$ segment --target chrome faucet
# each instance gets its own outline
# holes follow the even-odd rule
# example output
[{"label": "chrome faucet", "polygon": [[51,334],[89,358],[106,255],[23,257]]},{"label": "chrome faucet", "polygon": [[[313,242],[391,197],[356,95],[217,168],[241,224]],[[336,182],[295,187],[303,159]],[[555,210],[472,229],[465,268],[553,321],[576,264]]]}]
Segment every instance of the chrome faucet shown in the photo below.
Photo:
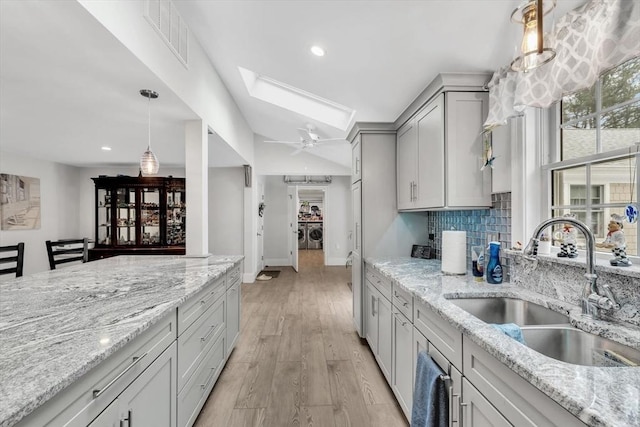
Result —
[{"label": "chrome faucet", "polygon": [[595,247],[595,238],[592,232],[587,225],[580,221],[573,218],[565,217],[556,217],[544,221],[537,226],[530,241],[524,250],[524,254],[526,258],[536,257],[538,243],[543,230],[552,225],[568,223],[573,225],[582,232],[586,239],[587,271],[585,275],[587,281],[583,289],[581,300],[582,314],[589,317],[597,318],[599,313],[599,309],[610,310],[616,310],[620,309],[620,305],[617,301],[609,285],[603,284],[598,286],[596,278],[594,261]]}]

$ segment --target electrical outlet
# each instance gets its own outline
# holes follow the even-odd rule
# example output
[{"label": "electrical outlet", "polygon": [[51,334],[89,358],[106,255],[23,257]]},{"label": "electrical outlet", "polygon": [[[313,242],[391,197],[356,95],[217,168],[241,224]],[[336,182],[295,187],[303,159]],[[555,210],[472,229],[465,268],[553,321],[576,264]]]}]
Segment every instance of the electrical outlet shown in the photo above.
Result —
[{"label": "electrical outlet", "polygon": [[435,238],[435,234],[433,233],[429,233],[428,237],[429,239],[429,240],[433,241]]}]

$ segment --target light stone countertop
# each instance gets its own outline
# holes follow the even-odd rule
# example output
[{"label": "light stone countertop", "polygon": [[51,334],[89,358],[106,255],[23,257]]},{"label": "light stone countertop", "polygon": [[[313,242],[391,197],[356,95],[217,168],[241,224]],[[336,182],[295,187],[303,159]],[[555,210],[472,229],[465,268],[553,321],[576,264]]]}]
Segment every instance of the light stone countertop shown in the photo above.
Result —
[{"label": "light stone countertop", "polygon": [[594,426],[640,426],[640,367],[593,367],[568,364],[545,356],[508,337],[496,329],[451,303],[445,298],[498,296],[522,299],[539,304],[560,312],[568,313],[572,324],[640,350],[640,328],[602,321],[584,320],[579,307],[523,288],[507,284],[495,285],[475,281],[471,275],[457,276],[441,275],[440,270],[440,261],[409,258],[367,258],[366,262],[426,303],[440,316],[481,347],[585,423]]},{"label": "light stone countertop", "polygon": [[213,256],[206,258],[191,258],[180,256],[119,256],[0,282],[0,427],[10,426],[16,423],[172,311],[241,260],[243,256]]}]

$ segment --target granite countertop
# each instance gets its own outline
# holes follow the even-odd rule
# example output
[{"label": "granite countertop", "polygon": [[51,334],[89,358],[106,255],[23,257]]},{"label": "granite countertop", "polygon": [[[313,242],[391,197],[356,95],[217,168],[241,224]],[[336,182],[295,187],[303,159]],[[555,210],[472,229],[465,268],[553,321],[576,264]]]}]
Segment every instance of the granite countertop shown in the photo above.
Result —
[{"label": "granite countertop", "polygon": [[594,426],[613,426],[640,425],[640,367],[594,367],[569,364],[545,356],[525,346],[451,303],[446,298],[497,296],[517,298],[536,303],[560,312],[569,313],[571,324],[580,328],[609,338],[640,350],[640,328],[596,320],[585,320],[581,315],[581,308],[510,284],[494,285],[476,282],[470,274],[462,276],[449,276],[440,274],[440,261],[409,258],[386,259],[368,258],[366,260],[383,274],[394,281],[430,306],[439,315],[473,341],[585,423]]},{"label": "granite countertop", "polygon": [[1,282],[0,315],[0,427],[11,426],[97,365],[165,316],[241,260],[243,256],[213,256],[206,258],[189,258],[181,256],[120,256],[21,277]]}]

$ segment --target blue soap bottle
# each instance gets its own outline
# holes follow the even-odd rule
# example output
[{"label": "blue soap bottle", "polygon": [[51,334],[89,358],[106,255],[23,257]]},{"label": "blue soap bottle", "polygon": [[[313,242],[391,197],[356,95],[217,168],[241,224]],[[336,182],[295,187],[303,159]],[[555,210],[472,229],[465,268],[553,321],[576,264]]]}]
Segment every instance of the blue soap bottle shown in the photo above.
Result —
[{"label": "blue soap bottle", "polygon": [[489,261],[486,268],[486,279],[488,283],[493,284],[501,284],[503,280],[503,274],[502,267],[500,263],[500,242],[490,242],[489,247]]}]

